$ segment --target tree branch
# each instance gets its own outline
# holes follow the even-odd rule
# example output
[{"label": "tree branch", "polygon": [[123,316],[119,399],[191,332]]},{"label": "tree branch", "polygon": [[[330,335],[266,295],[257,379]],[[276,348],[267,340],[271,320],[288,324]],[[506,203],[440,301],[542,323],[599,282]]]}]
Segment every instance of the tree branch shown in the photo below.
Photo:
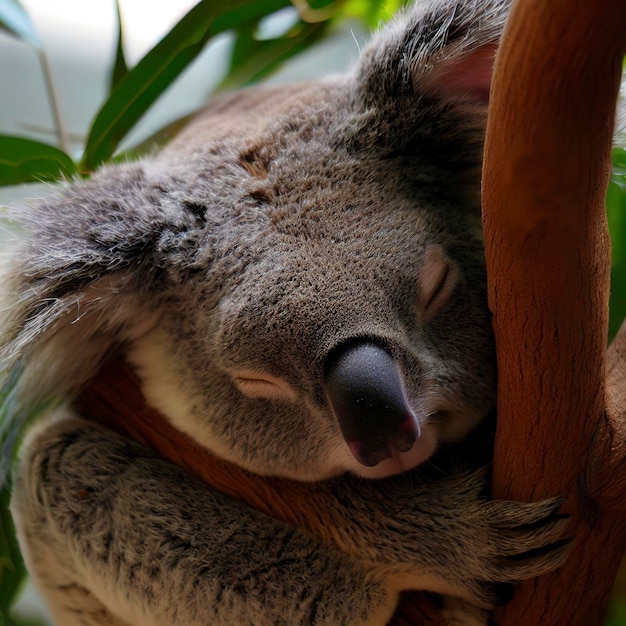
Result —
[{"label": "tree branch", "polygon": [[573,514],[573,557],[562,571],[522,584],[512,603],[498,617],[501,626],[518,623],[515,615],[524,615],[524,623],[601,624],[610,585],[626,545],[626,533],[617,511],[606,506],[588,480],[591,466],[611,466],[612,451],[604,444],[613,428],[607,420],[604,379],[610,249],[604,203],[610,168],[610,151],[622,60],[626,46],[626,5],[619,0],[600,0],[590,3],[561,0],[519,0],[514,3],[497,58],[493,82],[483,175],[483,206],[490,307],[494,315],[498,368],[498,426],[494,459],[493,496],[526,501],[557,494],[568,495],[567,510]]}]

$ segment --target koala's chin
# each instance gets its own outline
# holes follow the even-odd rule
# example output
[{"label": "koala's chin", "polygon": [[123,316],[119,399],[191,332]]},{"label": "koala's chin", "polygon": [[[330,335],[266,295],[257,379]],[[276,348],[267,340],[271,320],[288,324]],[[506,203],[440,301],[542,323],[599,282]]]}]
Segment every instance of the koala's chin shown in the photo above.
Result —
[{"label": "koala's chin", "polygon": [[393,451],[390,457],[373,466],[367,466],[360,463],[348,452],[342,460],[342,464],[345,470],[360,477],[368,479],[380,479],[399,474],[411,470],[425,462],[431,457],[437,448],[438,438],[432,425],[427,424],[422,427],[420,436],[409,451],[405,452]]}]

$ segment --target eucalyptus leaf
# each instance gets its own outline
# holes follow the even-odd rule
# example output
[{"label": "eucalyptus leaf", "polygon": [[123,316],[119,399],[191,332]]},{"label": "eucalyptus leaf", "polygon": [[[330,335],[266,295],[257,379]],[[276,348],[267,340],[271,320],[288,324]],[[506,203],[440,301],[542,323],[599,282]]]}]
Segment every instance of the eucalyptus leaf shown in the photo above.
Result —
[{"label": "eucalyptus leaf", "polygon": [[146,54],[134,68],[128,72],[112,92],[100,110],[93,124],[88,138],[82,165],[84,169],[91,170],[112,156],[118,144],[154,102],[165,90],[197,56],[213,33],[210,29],[212,23],[228,4],[228,0],[202,0],[186,14],[160,42]]},{"label": "eucalyptus leaf", "polygon": [[407,4],[407,0],[348,0],[341,11],[343,17],[351,17],[360,19],[373,29],[378,28],[382,22],[384,22],[391,18],[401,7]]},{"label": "eucalyptus leaf", "polygon": [[253,30],[248,26],[238,29],[236,41],[228,74],[220,84],[218,90],[230,89],[257,81],[277,69],[279,65],[319,40],[329,25],[329,22],[307,23],[301,21],[285,36],[277,39],[257,40],[253,38]]},{"label": "eucalyptus leaf", "polygon": [[[384,19],[383,11],[387,3],[383,0],[374,0],[366,3],[367,9],[364,15],[364,18],[370,27],[375,28],[379,26],[381,19]],[[391,13],[393,13],[399,7],[395,6]],[[396,2],[395,4],[400,4]]]},{"label": "eucalyptus leaf", "polygon": [[116,55],[114,64],[112,69],[111,80],[111,92],[124,77],[125,77],[128,72],[128,68],[124,53],[123,42],[123,26],[119,3],[119,0],[115,0],[116,12],[118,30],[117,35]]},{"label": "eucalyptus leaf", "polygon": [[261,18],[272,14],[284,8],[293,6],[290,0],[266,0],[262,2],[258,1],[244,0],[230,2],[229,9],[225,11],[216,19],[211,27],[211,33],[214,35],[231,29],[235,29],[247,23],[255,23]]},{"label": "eucalyptus leaf", "polygon": [[224,80],[227,81],[230,75],[234,73],[257,51],[254,49],[260,47],[260,42],[254,39],[254,34],[258,24],[256,21],[245,23],[236,29],[234,44],[230,56],[230,62],[227,75]]},{"label": "eucalyptus leaf", "polygon": [[17,0],[0,0],[0,30],[4,31],[12,35],[21,39],[32,46],[37,49],[41,49],[41,42],[38,34],[28,14],[22,6]]},{"label": "eucalyptus leaf", "polygon": [[58,180],[64,177],[71,177],[77,175],[77,169],[72,159],[64,152],[50,145],[19,137],[7,136],[0,136],[0,186],[13,185],[29,182],[37,182]]},{"label": "eucalyptus leaf", "polygon": [[263,2],[244,0],[203,0],[187,13],[178,23],[117,85],[101,108],[92,126],[85,150],[82,166],[84,170],[91,170],[112,156],[120,142],[154,102],[199,54],[210,39],[221,33],[255,20],[291,5],[290,0],[267,0]]},{"label": "eucalyptus leaf", "polygon": [[333,5],[338,5],[343,3],[342,0],[306,0],[307,4],[309,5],[312,10],[317,10],[327,8]]},{"label": "eucalyptus leaf", "polygon": [[380,26],[379,21],[385,22],[387,21],[402,8],[411,3],[412,0],[383,0],[378,7],[378,23],[374,24],[374,26]]},{"label": "eucalyptus leaf", "polygon": [[0,492],[0,537],[0,621],[3,614],[8,615],[9,609],[13,605],[20,590],[26,575],[24,564],[21,557],[15,534],[15,528],[8,508],[9,491],[6,485]]},{"label": "eucalyptus leaf", "polygon": [[609,334],[610,340],[614,337],[622,322],[626,317],[626,179],[626,163],[625,159],[626,153],[620,149],[613,152],[613,173],[607,192],[607,215],[612,244],[611,287],[609,307]]}]

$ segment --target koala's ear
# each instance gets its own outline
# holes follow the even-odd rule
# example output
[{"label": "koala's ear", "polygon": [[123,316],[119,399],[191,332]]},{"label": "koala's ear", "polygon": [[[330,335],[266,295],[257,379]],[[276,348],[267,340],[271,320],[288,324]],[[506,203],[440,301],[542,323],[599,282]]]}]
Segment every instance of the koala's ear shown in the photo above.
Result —
[{"label": "koala's ear", "polygon": [[357,82],[362,100],[369,106],[375,106],[391,99],[440,96],[443,100],[458,99],[471,100],[483,104],[487,104],[494,56],[510,5],[508,0],[417,0],[406,12],[385,26],[363,53],[357,69]]},{"label": "koala's ear", "polygon": [[193,264],[205,218],[202,208],[177,196],[178,185],[171,175],[157,175],[153,165],[132,164],[103,170],[88,181],[70,186],[52,200],[29,207],[20,207],[7,211],[0,260],[0,456],[7,461],[18,424],[43,403],[52,402],[76,390],[90,378],[113,348],[139,334],[155,321],[165,284],[184,280],[184,274]]}]

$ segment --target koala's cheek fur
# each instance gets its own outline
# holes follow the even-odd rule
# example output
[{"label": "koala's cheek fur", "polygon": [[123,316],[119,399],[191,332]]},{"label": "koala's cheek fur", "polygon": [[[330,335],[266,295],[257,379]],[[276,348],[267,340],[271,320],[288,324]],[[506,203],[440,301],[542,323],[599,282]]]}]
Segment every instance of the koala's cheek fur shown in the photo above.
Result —
[{"label": "koala's cheek fur", "polygon": [[177,350],[176,341],[161,325],[131,343],[126,356],[138,373],[148,402],[163,413],[175,426],[215,454],[258,474],[280,476],[306,481],[323,479],[348,471],[365,478],[381,478],[409,470],[426,461],[436,450],[440,441],[458,441],[476,425],[490,408],[488,389],[477,406],[472,406],[465,397],[455,399],[447,389],[436,391],[445,381],[422,384],[410,389],[411,402],[420,420],[421,435],[410,451],[397,454],[373,467],[363,466],[354,459],[333,415],[326,404],[313,402],[304,394],[289,399],[269,400],[250,398],[243,393],[224,369],[215,365],[198,372],[186,364]]},{"label": "koala's cheek fur", "polygon": [[205,371],[207,390],[175,355],[175,341],[160,327],[131,343],[126,357],[136,370],[142,382],[142,389],[149,403],[160,411],[178,428],[215,454],[258,474],[282,476],[307,481],[324,479],[348,470],[351,464],[349,451],[336,424],[330,415],[300,398],[289,401],[272,401],[248,398],[237,388],[232,379],[222,370]]}]

